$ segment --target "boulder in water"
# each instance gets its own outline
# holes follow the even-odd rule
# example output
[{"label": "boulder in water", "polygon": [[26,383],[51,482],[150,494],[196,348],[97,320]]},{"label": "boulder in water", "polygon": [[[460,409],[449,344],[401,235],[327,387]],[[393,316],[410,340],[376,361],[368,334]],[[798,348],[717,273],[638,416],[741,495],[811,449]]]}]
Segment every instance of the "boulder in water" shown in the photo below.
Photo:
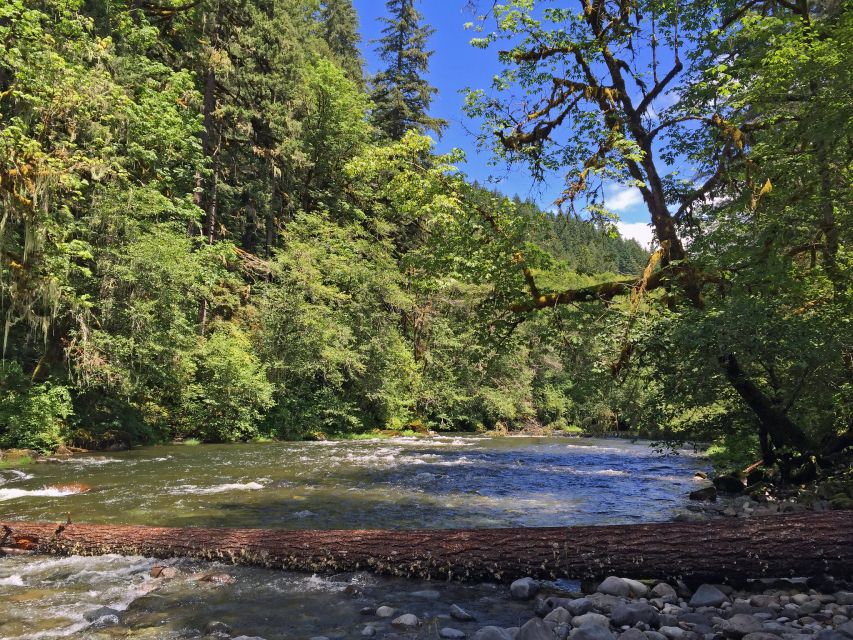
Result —
[{"label": "boulder in water", "polygon": [[510,592],[513,599],[520,600],[528,600],[533,598],[539,590],[539,583],[532,578],[526,577],[517,580],[512,583],[510,587]]},{"label": "boulder in water", "polygon": [[211,621],[206,625],[204,629],[204,633],[208,635],[219,634],[230,635],[232,631],[231,627],[225,623],[220,621]]},{"label": "boulder in water", "polygon": [[715,486],[711,485],[711,486],[691,492],[689,494],[689,500],[700,501],[716,502],[717,498],[717,490]]},{"label": "boulder in water", "polygon": [[421,621],[413,614],[403,614],[392,621],[392,626],[399,628],[409,629],[418,627],[421,625]]},{"label": "boulder in water", "polygon": [[111,616],[118,617],[122,612],[110,607],[100,607],[84,614],[84,619],[89,622],[94,622],[102,618]]}]

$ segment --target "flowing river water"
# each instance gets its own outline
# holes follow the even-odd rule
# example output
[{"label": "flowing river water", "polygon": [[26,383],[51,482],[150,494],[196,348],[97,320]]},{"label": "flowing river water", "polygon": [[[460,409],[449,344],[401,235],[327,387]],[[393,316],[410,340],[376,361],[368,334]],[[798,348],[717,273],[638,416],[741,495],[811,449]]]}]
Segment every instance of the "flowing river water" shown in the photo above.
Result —
[{"label": "flowing river water", "polygon": [[[662,457],[644,444],[613,439],[438,437],[430,438],[332,442],[150,447],[126,452],[84,455],[19,469],[0,470],[0,521],[17,519],[84,522],[180,526],[249,527],[300,529],[524,527],[666,521],[686,505],[686,494],[696,486],[692,475],[706,463],[688,451]],[[529,607],[509,605],[495,585],[463,585],[396,580],[361,574],[315,576],[174,560],[180,577],[167,581],[149,577],[153,559],[107,556],[98,558],[9,557],[0,559],[0,639],[73,638],[178,638],[198,636],[209,621],[220,620],[232,626],[235,634],[267,638],[359,637],[368,619],[358,613],[362,608],[388,605],[443,626],[450,603],[465,603],[479,619],[511,627],[529,614]],[[97,630],[90,623],[92,611],[105,606],[121,611],[120,622]],[[237,579],[231,585],[197,580],[204,573],[226,573]]]}]

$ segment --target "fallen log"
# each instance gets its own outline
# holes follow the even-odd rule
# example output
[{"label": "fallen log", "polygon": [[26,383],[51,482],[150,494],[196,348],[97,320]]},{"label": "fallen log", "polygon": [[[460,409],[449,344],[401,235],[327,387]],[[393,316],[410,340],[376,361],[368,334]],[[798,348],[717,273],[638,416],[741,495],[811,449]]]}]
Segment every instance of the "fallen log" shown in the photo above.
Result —
[{"label": "fallen log", "polygon": [[614,574],[633,578],[703,578],[733,582],[753,578],[800,577],[827,574],[845,578],[853,574],[853,510],[747,519],[718,519],[703,523],[663,523],[585,527],[452,530],[378,530],[300,531],[257,529],[171,528],[86,524],[0,523],[6,533],[2,546],[18,546],[41,553],[91,555],[114,553],[162,558],[184,557],[307,572],[334,572],[366,570],[381,574],[414,578],[472,581],[507,581],[521,577],[586,579]]}]

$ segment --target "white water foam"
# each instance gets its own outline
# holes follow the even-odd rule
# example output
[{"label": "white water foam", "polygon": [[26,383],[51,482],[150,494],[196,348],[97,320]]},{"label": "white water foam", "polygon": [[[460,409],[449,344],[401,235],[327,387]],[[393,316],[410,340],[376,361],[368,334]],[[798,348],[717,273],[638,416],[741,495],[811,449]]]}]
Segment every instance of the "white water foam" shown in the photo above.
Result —
[{"label": "white water foam", "polygon": [[22,577],[19,575],[14,575],[4,578],[0,578],[0,586],[23,586],[24,584]]},{"label": "white water foam", "polygon": [[31,490],[19,489],[0,489],[0,502],[17,499],[25,497],[62,497],[81,493],[81,490],[76,488],[57,488],[45,487],[42,489]]},{"label": "white water foam", "polygon": [[114,458],[110,458],[102,456],[93,456],[89,457],[56,458],[55,460],[61,463],[66,464],[82,466],[98,466],[108,464],[123,462],[123,459]]},{"label": "white water foam", "polygon": [[236,491],[251,491],[264,489],[265,485],[258,482],[248,482],[246,483],[229,483],[207,487],[200,487],[190,484],[177,487],[169,493],[176,494],[208,495]]}]

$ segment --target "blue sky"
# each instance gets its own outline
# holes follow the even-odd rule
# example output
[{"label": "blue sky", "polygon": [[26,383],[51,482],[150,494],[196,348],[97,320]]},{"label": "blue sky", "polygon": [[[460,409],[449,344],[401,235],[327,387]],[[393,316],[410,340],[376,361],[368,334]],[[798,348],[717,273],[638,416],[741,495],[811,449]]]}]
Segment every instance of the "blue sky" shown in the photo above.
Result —
[{"label": "blue sky", "polygon": [[[474,138],[469,132],[477,128],[478,124],[466,118],[462,110],[464,99],[463,90],[468,86],[487,89],[492,77],[501,71],[495,49],[485,50],[472,47],[469,43],[474,33],[464,28],[465,23],[473,21],[475,17],[465,6],[465,0],[422,0],[418,7],[426,22],[437,29],[429,44],[435,53],[431,59],[429,80],[439,91],[431,110],[432,115],[447,120],[450,124],[443,138],[438,143],[438,151],[448,151],[454,147],[465,150],[467,162],[460,167],[470,178],[485,182],[491,177],[500,179],[497,188],[504,193],[533,199],[548,210],[561,192],[562,182],[558,175],[543,185],[536,185],[521,165],[508,171],[504,165],[490,166],[488,153],[478,151]],[[608,206],[621,216],[619,227],[623,235],[634,237],[645,246],[651,240],[651,233],[646,223],[648,215],[637,189],[612,185],[607,194]],[[361,20],[362,48],[367,64],[368,73],[376,73],[381,66],[370,41],[379,37],[382,25],[377,19],[386,14],[385,0],[353,0]]]}]

